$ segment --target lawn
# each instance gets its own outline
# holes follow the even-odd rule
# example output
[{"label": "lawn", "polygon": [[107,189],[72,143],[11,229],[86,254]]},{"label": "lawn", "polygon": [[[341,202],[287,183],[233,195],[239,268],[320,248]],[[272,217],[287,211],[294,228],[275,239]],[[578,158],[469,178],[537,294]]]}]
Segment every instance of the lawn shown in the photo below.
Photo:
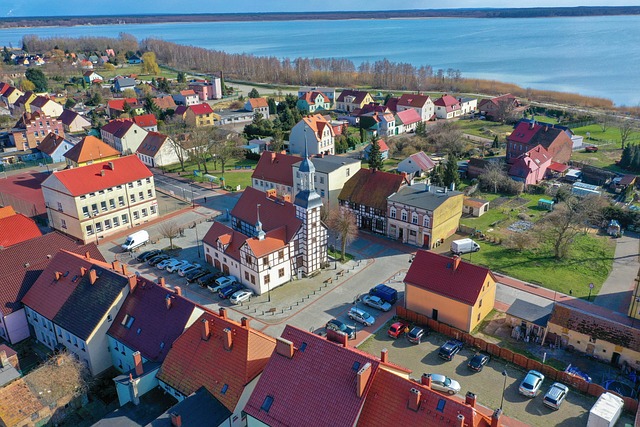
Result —
[{"label": "lawn", "polygon": [[506,137],[513,131],[513,126],[509,125],[503,125],[499,123],[483,120],[470,120],[464,119],[462,120],[458,120],[456,123],[464,133],[486,138],[493,139],[497,134],[501,142],[504,142]]},{"label": "lawn", "polygon": [[97,67],[95,71],[107,80],[119,75],[125,75],[136,74],[140,80],[144,80],[149,81],[153,78],[164,77],[164,78],[175,79],[177,78],[177,72],[173,71],[161,66],[160,69],[160,73],[156,75],[142,74],[142,64],[126,64],[121,67],[117,67],[113,70],[107,70],[101,67]]},{"label": "lawn", "polygon": [[[251,177],[257,161],[243,158],[228,162],[225,166],[225,174],[224,172],[225,185],[235,189],[239,184],[242,189],[251,185]],[[200,182],[209,182],[209,179],[203,176],[194,176],[193,171],[197,169],[197,164],[193,162],[185,162],[185,172],[181,172],[184,175],[188,175],[190,179]],[[216,169],[213,162],[207,162],[208,174],[219,178],[223,177],[219,161]],[[177,172],[181,171],[180,163],[168,166],[164,169],[169,172]],[[204,174],[204,170],[199,171]]]}]

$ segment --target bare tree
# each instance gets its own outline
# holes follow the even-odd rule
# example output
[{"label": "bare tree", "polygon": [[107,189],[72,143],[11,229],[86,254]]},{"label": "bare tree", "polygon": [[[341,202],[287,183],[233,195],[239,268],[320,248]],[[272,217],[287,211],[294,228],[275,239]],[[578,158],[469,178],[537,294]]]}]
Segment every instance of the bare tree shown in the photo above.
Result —
[{"label": "bare tree", "polygon": [[498,101],[497,107],[495,112],[494,119],[501,122],[503,124],[510,121],[514,119],[514,114],[515,104],[513,99],[503,99]]},{"label": "bare tree", "polygon": [[607,130],[611,123],[613,122],[614,118],[613,114],[610,112],[606,112],[597,116],[597,120],[600,126],[603,133]]},{"label": "bare tree", "polygon": [[626,144],[634,132],[638,131],[637,130],[634,120],[626,118],[618,120],[617,125],[619,130],[620,136],[621,148],[624,150]]},{"label": "bare tree", "polygon": [[198,169],[203,169],[204,173],[208,173],[207,161],[208,159],[212,142],[211,128],[205,127],[197,128],[192,129],[189,135],[189,138],[191,142],[189,156],[198,165]]},{"label": "bare tree", "polygon": [[463,138],[461,130],[455,122],[445,121],[439,121],[429,129],[427,134],[429,142],[430,142],[436,146],[438,150],[444,151],[459,158],[464,152],[467,144]]},{"label": "bare tree", "polygon": [[179,237],[181,229],[175,221],[165,221],[159,225],[158,230],[161,236],[170,240],[170,245],[169,249],[174,249],[173,243],[173,239]]},{"label": "bare tree", "polygon": [[353,213],[349,210],[345,208],[336,208],[329,212],[327,223],[328,228],[341,237],[341,261],[345,261],[346,247],[357,235],[357,231],[358,231],[356,219]]},{"label": "bare tree", "polygon": [[527,249],[532,249],[536,247],[538,243],[535,233],[529,232],[521,232],[519,233],[512,233],[505,241],[505,246],[510,249],[516,251],[521,252]]},{"label": "bare tree", "polygon": [[226,166],[230,161],[239,157],[241,151],[238,147],[238,141],[234,137],[233,138],[214,141],[213,147],[211,147],[211,152],[215,155],[216,159],[220,162],[221,166],[221,171],[224,175]]},{"label": "bare tree", "polygon": [[188,153],[190,149],[190,142],[187,135],[185,134],[186,126],[182,121],[173,118],[167,120],[165,124],[166,131],[170,137],[169,142],[175,153],[181,165],[181,171],[185,172],[185,162],[188,157]]},{"label": "bare tree", "polygon": [[496,193],[498,192],[498,188],[503,181],[508,178],[503,168],[503,163],[499,162],[487,162],[484,173],[483,173],[478,177],[480,184],[482,188],[493,188],[493,192]]}]

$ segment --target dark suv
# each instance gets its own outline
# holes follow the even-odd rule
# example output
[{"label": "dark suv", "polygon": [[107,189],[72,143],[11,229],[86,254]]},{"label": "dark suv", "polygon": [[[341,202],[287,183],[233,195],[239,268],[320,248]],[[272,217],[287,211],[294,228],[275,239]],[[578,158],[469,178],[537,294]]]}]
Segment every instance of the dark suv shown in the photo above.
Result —
[{"label": "dark suv", "polygon": [[351,327],[336,319],[333,319],[328,321],[326,325],[326,329],[331,330],[342,332],[348,335],[349,339],[355,339],[355,330]]},{"label": "dark suv", "polygon": [[209,273],[199,277],[195,280],[197,284],[201,287],[205,288],[209,284],[213,282],[218,276],[218,274],[216,273]]},{"label": "dark suv", "polygon": [[449,340],[444,344],[440,347],[438,355],[441,358],[448,361],[452,360],[457,353],[462,349],[463,344],[461,341],[453,340]]},{"label": "dark suv", "polygon": [[218,293],[219,297],[223,299],[227,299],[237,291],[241,289],[242,285],[237,283],[233,283],[219,290]]}]

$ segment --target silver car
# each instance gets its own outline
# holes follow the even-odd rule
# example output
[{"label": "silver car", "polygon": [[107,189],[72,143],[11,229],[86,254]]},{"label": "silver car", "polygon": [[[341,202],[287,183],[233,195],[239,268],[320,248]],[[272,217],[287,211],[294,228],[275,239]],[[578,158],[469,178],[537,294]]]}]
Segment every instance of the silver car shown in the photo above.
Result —
[{"label": "silver car", "polygon": [[387,312],[392,308],[392,305],[377,296],[366,295],[362,297],[362,302],[367,305],[371,307],[382,311]]},{"label": "silver car", "polygon": [[356,307],[352,307],[349,311],[348,316],[351,319],[363,324],[365,326],[373,325],[375,322],[375,318],[367,312],[363,310]]},{"label": "silver car", "polygon": [[460,385],[457,381],[450,378],[444,375],[438,374],[430,374],[431,380],[431,387],[432,389],[452,395],[459,393],[461,389]]},{"label": "silver car", "polygon": [[539,392],[545,377],[542,373],[534,370],[530,370],[521,383],[519,387],[519,393],[530,398],[534,398]]},{"label": "silver car", "polygon": [[559,409],[562,403],[566,398],[570,389],[566,385],[556,382],[552,384],[552,385],[543,398],[543,403],[547,406],[555,410]]}]

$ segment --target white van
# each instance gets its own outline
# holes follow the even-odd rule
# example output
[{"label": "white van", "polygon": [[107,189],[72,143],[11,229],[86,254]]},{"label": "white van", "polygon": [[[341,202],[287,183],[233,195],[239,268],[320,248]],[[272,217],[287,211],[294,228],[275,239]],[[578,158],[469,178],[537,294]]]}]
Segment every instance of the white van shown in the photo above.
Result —
[{"label": "white van", "polygon": [[124,243],[121,246],[123,250],[128,251],[132,251],[141,246],[146,245],[149,241],[149,236],[148,232],[144,230],[140,230],[128,236]]},{"label": "white van", "polygon": [[451,246],[451,252],[456,255],[464,254],[465,253],[476,252],[480,250],[479,244],[469,238],[464,238],[466,239],[461,239],[452,241]]}]

